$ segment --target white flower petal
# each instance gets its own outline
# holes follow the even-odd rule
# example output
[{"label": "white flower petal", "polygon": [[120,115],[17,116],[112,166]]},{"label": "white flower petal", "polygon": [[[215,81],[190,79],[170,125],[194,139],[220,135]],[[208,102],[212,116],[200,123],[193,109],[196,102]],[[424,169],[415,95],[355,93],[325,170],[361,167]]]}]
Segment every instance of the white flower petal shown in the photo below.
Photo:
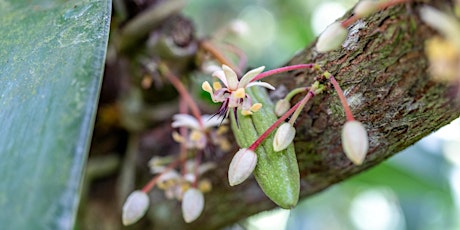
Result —
[{"label": "white flower petal", "polygon": [[238,86],[240,88],[245,88],[247,84],[249,84],[254,78],[255,77],[259,74],[264,70],[265,66],[261,66],[261,67],[254,69],[246,73],[241,79]]},{"label": "white flower petal", "polygon": [[357,165],[361,165],[364,160],[368,150],[368,135],[366,130],[362,124],[358,121],[354,120],[355,121],[347,121],[343,127],[342,132],[342,143],[343,149],[346,155],[353,163]]},{"label": "white flower petal", "polygon": [[138,221],[138,220],[144,216],[149,206],[149,198],[147,194],[142,191],[138,190],[133,192],[128,196],[128,197],[126,201],[123,206],[122,215],[122,222],[125,226],[133,224]]},{"label": "white flower petal", "polygon": [[212,76],[218,78],[227,88],[228,86],[228,85],[227,81],[226,76],[223,70],[220,70],[213,72]]},{"label": "white flower petal", "polygon": [[223,119],[225,118],[219,115],[202,115],[202,121],[204,125],[205,129],[206,128],[216,127],[223,123]]},{"label": "white flower petal", "polygon": [[197,189],[193,188],[189,188],[185,193],[182,200],[182,211],[183,217],[186,223],[189,223],[197,219],[201,214],[204,208],[204,197],[202,193],[202,192]]},{"label": "white flower petal", "polygon": [[216,168],[216,164],[212,162],[208,162],[200,164],[199,168],[198,169],[198,174],[201,175],[208,171]]},{"label": "white flower petal", "polygon": [[189,182],[190,183],[194,183],[196,179],[196,177],[193,171],[191,173],[190,170],[188,174],[187,172],[183,177],[183,179]]},{"label": "white flower petal", "polygon": [[246,87],[246,88],[254,86],[259,86],[267,88],[271,90],[275,90],[275,87],[268,83],[264,82],[253,82],[249,83]]},{"label": "white flower petal", "polygon": [[238,78],[236,73],[229,67],[225,65],[223,65],[222,68],[225,74],[225,75],[227,82],[227,86],[230,90],[234,90],[238,89]]},{"label": "white flower petal", "polygon": [[188,114],[175,114],[173,117],[172,127],[175,128],[182,127],[186,127],[194,129],[200,129],[200,127],[199,123],[196,118]]},{"label": "white flower petal", "polygon": [[158,172],[151,172],[155,174],[158,173],[159,173],[165,172],[161,175],[158,179],[159,184],[160,183],[168,180],[175,179],[180,179],[181,177],[181,176],[178,172],[174,170],[170,170],[166,172],[163,171],[167,170],[165,166],[164,169],[162,171]]},{"label": "white flower petal", "polygon": [[211,95],[213,95],[213,90],[209,82],[207,81],[206,81],[202,83],[202,89],[207,92]]}]

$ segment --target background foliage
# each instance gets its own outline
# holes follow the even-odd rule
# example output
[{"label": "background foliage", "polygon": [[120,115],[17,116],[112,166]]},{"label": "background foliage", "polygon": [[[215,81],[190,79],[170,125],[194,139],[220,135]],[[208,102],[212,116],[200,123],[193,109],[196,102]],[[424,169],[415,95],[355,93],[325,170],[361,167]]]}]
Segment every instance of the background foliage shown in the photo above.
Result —
[{"label": "background foliage", "polygon": [[0,229],[69,229],[73,227],[76,211],[78,206],[80,185],[90,141],[105,57],[109,28],[111,1],[71,1],[44,0],[31,2],[25,1],[0,1],[0,29],[2,36],[0,40],[0,123],[1,130],[0,137]]}]

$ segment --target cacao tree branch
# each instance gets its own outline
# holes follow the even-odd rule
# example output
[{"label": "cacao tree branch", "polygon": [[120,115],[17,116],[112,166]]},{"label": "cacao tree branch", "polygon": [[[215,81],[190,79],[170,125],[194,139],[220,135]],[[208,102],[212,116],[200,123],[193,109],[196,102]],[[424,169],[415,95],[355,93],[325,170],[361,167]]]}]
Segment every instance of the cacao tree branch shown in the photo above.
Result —
[{"label": "cacao tree branch", "polygon": [[[411,145],[425,136],[445,125],[460,115],[460,108],[451,93],[452,86],[436,82],[431,79],[428,72],[429,64],[424,53],[424,45],[426,40],[437,34],[422,22],[418,15],[418,8],[423,4],[449,4],[449,1],[432,1],[416,1],[409,4],[392,7],[352,24],[349,29],[350,33],[342,48],[323,54],[316,53],[313,44],[292,58],[287,64],[318,63],[335,76],[343,89],[356,119],[364,124],[369,134],[370,148],[364,163],[359,166],[353,165],[343,153],[340,136],[342,126],[346,119],[338,97],[332,87],[324,93],[315,97],[308,103],[296,124],[297,135],[295,139],[295,144],[301,177],[301,198],[305,198],[380,163],[386,159]],[[228,154],[218,161],[219,167],[209,176],[213,181],[214,188],[211,193],[206,194],[206,205],[204,213],[198,220],[190,224],[185,224],[180,213],[180,207],[177,203],[158,198],[156,192],[152,194],[152,206],[149,215],[158,229],[214,229],[226,226],[258,212],[276,207],[262,192],[253,179],[235,187],[229,187],[227,180],[227,169],[232,154]],[[308,69],[294,71],[279,75],[271,80],[272,84],[290,89],[310,85],[318,73]]]}]

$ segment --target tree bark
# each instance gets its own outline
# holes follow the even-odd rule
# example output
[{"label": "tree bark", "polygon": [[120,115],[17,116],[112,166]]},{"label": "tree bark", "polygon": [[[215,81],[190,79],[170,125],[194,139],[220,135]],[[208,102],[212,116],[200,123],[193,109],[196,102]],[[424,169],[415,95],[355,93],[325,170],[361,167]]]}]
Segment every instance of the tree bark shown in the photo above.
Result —
[{"label": "tree bark", "polygon": [[[370,148],[364,163],[360,166],[353,165],[343,153],[340,136],[342,126],[346,120],[344,112],[336,93],[331,87],[325,92],[316,96],[308,103],[296,124],[297,135],[295,139],[295,144],[301,177],[301,198],[305,198],[380,163],[395,154],[448,123],[460,115],[460,109],[452,93],[452,86],[436,82],[431,79],[428,72],[429,63],[424,54],[424,42],[437,34],[422,22],[418,15],[418,9],[422,3],[440,4],[449,2],[431,0],[396,6],[374,14],[351,25],[348,38],[343,47],[335,51],[322,54],[317,53],[311,45],[294,57],[286,64],[318,63],[335,76],[344,91],[355,118],[364,124],[369,134]],[[219,167],[209,175],[213,182],[213,190],[205,195],[205,211],[199,219],[189,225],[182,220],[179,203],[158,198],[158,191],[152,193],[152,206],[148,213],[157,229],[217,229],[236,222],[258,212],[276,207],[261,191],[253,178],[236,187],[229,187],[227,180],[227,170],[232,154],[228,154],[218,161]],[[319,74],[311,70],[298,70],[283,74],[271,79],[271,83],[279,87],[283,86],[289,89],[310,85]],[[293,102],[300,99],[295,97]]]}]

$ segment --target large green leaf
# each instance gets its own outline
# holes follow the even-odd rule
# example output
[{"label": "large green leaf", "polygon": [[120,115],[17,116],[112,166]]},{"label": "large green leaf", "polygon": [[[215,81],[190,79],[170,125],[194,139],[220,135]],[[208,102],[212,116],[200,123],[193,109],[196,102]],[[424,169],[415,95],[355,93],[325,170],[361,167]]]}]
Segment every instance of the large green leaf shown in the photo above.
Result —
[{"label": "large green leaf", "polygon": [[93,126],[105,57],[109,28],[111,5],[110,0],[76,0],[72,1],[60,0],[0,0],[0,179],[0,229],[71,229],[74,223],[76,209],[78,205],[81,180]]}]

